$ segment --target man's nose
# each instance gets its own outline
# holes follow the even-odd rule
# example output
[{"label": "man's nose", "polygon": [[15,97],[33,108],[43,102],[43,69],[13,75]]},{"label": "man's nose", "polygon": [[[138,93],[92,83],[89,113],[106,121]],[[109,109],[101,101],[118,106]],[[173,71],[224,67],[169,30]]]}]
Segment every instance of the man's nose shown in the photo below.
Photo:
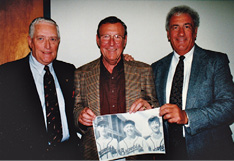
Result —
[{"label": "man's nose", "polygon": [[50,41],[49,40],[45,40],[45,47],[46,49],[50,49],[51,45],[50,46]]},{"label": "man's nose", "polygon": [[112,47],[115,43],[114,37],[110,37],[109,43]]},{"label": "man's nose", "polygon": [[184,36],[185,33],[184,28],[180,28],[179,31],[179,36]]}]

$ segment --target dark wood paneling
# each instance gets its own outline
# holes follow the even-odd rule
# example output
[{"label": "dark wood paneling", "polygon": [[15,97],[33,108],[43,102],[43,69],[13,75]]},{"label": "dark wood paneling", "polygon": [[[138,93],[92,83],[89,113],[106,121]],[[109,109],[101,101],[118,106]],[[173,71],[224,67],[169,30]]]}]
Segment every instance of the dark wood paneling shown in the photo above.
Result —
[{"label": "dark wood paneling", "polygon": [[0,0],[0,64],[1,64],[19,59],[27,55],[30,52],[27,41],[28,31],[29,25],[34,18],[43,16],[43,0]]}]

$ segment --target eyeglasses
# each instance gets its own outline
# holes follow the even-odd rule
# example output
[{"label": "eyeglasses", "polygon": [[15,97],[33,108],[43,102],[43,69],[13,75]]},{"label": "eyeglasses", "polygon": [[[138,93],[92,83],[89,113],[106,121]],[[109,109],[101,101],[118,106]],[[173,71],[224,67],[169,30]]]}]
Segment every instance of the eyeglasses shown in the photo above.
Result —
[{"label": "eyeglasses", "polygon": [[108,43],[110,40],[112,36],[113,38],[116,44],[117,43],[121,43],[124,38],[124,36],[116,35],[102,35],[101,37],[100,35],[101,42],[106,43]]}]

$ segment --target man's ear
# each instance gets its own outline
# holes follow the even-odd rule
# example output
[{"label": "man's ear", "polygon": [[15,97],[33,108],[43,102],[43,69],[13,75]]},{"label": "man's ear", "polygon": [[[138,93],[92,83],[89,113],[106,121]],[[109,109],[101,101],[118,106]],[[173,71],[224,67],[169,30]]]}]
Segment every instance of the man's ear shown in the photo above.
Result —
[{"label": "man's ear", "polygon": [[96,37],[96,42],[99,49],[100,47],[100,40],[97,34]]},{"label": "man's ear", "polygon": [[167,36],[169,43],[170,41],[170,34],[168,30],[167,31]]},{"label": "man's ear", "polygon": [[197,26],[194,30],[194,38],[196,41],[198,28]]},{"label": "man's ear", "polygon": [[27,39],[30,50],[31,49],[32,43],[32,38],[29,36],[28,35]]},{"label": "man's ear", "polygon": [[124,49],[126,47],[127,41],[127,36],[126,34],[124,41]]}]

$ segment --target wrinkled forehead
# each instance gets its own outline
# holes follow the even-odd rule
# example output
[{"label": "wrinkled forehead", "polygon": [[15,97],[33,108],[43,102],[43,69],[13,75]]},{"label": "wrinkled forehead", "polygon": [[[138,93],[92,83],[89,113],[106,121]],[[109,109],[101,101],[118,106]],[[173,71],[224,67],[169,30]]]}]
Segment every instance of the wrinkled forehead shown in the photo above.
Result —
[{"label": "wrinkled forehead", "polygon": [[57,36],[58,38],[58,34],[56,26],[54,24],[48,23],[42,22],[44,23],[41,23],[35,24],[35,29],[34,34],[44,34],[50,36]]},{"label": "wrinkled forehead", "polygon": [[169,24],[171,25],[178,24],[189,24],[194,25],[194,23],[192,17],[187,13],[175,13],[170,19],[170,20]]}]

